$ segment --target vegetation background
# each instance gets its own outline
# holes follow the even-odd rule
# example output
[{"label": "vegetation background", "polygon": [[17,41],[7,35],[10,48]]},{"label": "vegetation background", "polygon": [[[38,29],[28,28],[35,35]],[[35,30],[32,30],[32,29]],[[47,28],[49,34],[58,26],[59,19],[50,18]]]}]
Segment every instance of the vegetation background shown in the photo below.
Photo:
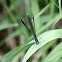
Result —
[{"label": "vegetation background", "polygon": [[[61,30],[62,26],[62,21],[61,6],[62,6],[61,3],[62,3],[61,0],[0,0],[0,61],[3,62],[26,62],[24,61],[31,62],[62,62],[62,41],[61,43],[62,39],[61,40],[62,37],[62,28]],[[44,45],[39,47],[41,49],[37,50],[39,49],[36,50],[34,49],[36,53],[32,54],[34,52],[31,48],[32,52],[28,50],[30,49],[28,48],[30,48],[32,44],[25,45],[28,43],[33,41],[32,40],[34,41],[33,33],[29,32],[26,28],[20,21],[22,18],[23,20],[26,24],[30,30],[31,30],[31,29],[27,21],[27,14],[26,16],[27,12],[30,16],[32,20],[32,13],[34,16],[35,24],[36,34],[37,36],[42,35],[40,37],[42,37],[47,35],[46,39],[45,41],[45,39],[42,39],[46,42],[45,43]],[[48,30],[49,32],[44,34],[43,36],[42,34],[45,32],[47,32]],[[46,40],[50,40],[48,43]],[[30,53],[30,54],[27,52],[27,49]],[[26,51],[28,55],[26,55],[25,57]],[[53,34],[48,36],[49,33],[51,34]],[[35,45],[33,46],[37,48]],[[31,54],[33,56],[29,56]],[[43,44],[42,42],[41,46]],[[25,58],[28,57],[28,59]],[[57,28],[57,33],[56,31]],[[49,30],[54,30],[52,31]],[[58,39],[59,37],[60,39]],[[57,36],[54,36],[55,35]],[[51,39],[52,38],[54,39]]]}]

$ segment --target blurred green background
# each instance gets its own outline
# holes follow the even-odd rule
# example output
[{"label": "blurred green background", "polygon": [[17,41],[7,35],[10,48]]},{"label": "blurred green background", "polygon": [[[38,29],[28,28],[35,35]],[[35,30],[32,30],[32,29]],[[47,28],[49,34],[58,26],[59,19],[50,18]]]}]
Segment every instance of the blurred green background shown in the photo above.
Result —
[{"label": "blurred green background", "polygon": [[[23,20],[26,24],[30,30],[31,30],[31,29],[27,21],[27,14],[26,16],[27,12],[30,16],[32,20],[32,14],[34,15],[34,19],[35,23],[36,34],[37,36],[43,33],[43,32],[55,29],[59,29],[62,28],[62,19],[60,19],[56,20],[56,19],[59,13],[60,15],[61,13],[61,0],[60,1],[58,0],[0,0],[0,61],[1,61],[5,58],[12,54],[13,53],[18,49],[22,47],[32,40],[34,39],[32,32],[33,31],[29,32],[24,25],[20,22],[19,22],[22,18]],[[45,53],[42,54],[42,55],[41,57],[41,52],[40,51],[41,49],[37,51],[36,54],[35,54],[31,57],[30,58],[27,62],[42,62],[48,53],[58,44],[62,41],[62,39],[58,39],[54,40],[48,44],[47,48],[44,50],[46,50]],[[29,46],[25,47],[21,50],[21,53],[19,53],[17,59],[15,60],[14,61],[13,58],[11,62],[22,62],[22,59],[25,53],[30,46],[29,44]]]}]

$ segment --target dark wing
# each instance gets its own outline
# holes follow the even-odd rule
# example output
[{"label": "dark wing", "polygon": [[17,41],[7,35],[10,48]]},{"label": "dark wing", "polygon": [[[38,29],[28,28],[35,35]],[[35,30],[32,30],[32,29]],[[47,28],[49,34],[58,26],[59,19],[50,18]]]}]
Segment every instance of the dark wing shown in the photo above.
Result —
[{"label": "dark wing", "polygon": [[36,34],[35,26],[34,17],[32,13],[33,19],[34,31]]},{"label": "dark wing", "polygon": [[33,33],[34,35],[34,30],[31,20],[30,16],[27,14],[27,19],[30,26]]},{"label": "dark wing", "polygon": [[35,38],[36,40],[36,34],[33,27],[30,16],[27,14],[27,18],[30,26]]},{"label": "dark wing", "polygon": [[31,31],[29,29],[23,21],[21,18],[21,21],[28,30]]}]

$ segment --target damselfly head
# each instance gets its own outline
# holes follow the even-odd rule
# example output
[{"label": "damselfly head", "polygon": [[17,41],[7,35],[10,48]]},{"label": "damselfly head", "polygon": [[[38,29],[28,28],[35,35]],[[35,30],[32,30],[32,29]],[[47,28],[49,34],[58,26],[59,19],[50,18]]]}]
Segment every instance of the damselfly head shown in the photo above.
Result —
[{"label": "damselfly head", "polygon": [[38,46],[39,42],[36,36],[35,39],[36,43]]}]

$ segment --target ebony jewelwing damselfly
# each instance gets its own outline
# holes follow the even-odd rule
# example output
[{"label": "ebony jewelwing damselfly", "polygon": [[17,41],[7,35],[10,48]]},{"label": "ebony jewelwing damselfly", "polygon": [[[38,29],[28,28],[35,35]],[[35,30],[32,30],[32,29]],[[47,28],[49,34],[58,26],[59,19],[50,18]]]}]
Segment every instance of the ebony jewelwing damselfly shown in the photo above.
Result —
[{"label": "ebony jewelwing damselfly", "polygon": [[[34,15],[33,18],[33,24],[32,24],[30,16],[27,14],[27,19],[32,31],[35,39],[36,44],[37,44],[38,46],[39,42],[36,36],[35,26],[34,19]],[[21,21],[28,30],[29,30],[27,26],[23,21],[21,18]],[[33,26],[34,23],[34,28]]]}]

